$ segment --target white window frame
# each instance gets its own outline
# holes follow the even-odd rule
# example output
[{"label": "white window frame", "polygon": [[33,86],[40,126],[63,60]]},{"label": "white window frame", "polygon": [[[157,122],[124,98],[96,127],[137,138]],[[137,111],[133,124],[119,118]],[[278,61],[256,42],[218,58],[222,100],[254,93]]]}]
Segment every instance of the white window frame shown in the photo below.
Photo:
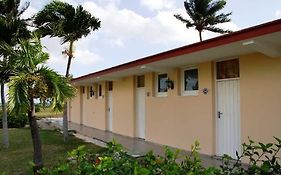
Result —
[{"label": "white window frame", "polygon": [[159,90],[158,85],[158,81],[159,75],[164,74],[166,74],[167,75],[167,79],[168,77],[168,73],[157,73],[155,77],[155,81],[156,79],[155,83],[155,87],[156,97],[167,97],[168,91],[168,90],[167,88],[167,92],[158,92],[158,88]]},{"label": "white window frame", "polygon": [[[186,67],[182,69],[181,74],[181,90],[182,88],[181,92],[182,96],[197,96],[199,93],[199,71],[198,67]],[[190,90],[186,91],[185,88],[185,71],[187,70],[191,70],[193,69],[197,69],[198,75],[198,90]]]}]

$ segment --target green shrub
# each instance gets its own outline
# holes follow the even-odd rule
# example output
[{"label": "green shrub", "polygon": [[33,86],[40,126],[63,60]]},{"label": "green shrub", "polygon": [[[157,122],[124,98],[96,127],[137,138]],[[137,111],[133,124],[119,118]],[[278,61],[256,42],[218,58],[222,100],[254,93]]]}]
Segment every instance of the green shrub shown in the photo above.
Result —
[{"label": "green shrub", "polygon": [[[21,114],[9,113],[8,116],[8,127],[11,128],[20,128],[24,127],[27,123],[27,115],[25,114]],[[0,128],[2,128],[2,118],[3,114],[1,110],[0,112]]]},{"label": "green shrub", "polygon": [[41,111],[41,109],[42,105],[38,104],[35,104],[35,111],[36,113]]},{"label": "green shrub", "polygon": [[[281,171],[277,155],[281,147],[281,139],[276,138],[277,144],[264,144],[260,143],[256,144],[252,141],[248,144],[243,144],[243,151],[242,155],[237,155],[238,159],[236,161],[230,157],[225,155],[222,161],[222,165],[220,168],[210,167],[206,168],[202,166],[201,160],[199,154],[200,147],[199,146],[199,142],[196,141],[194,146],[192,146],[191,153],[185,156],[184,158],[179,156],[180,150],[173,151],[167,147],[165,147],[165,156],[157,156],[150,152],[142,158],[134,158],[128,155],[124,150],[121,145],[113,141],[113,142],[108,143],[106,151],[96,154],[94,154],[88,151],[82,146],[70,152],[68,160],[51,169],[43,169],[41,173],[44,175],[280,175]],[[250,161],[248,165],[241,164],[241,158],[249,158]],[[183,158],[183,159],[180,163],[178,158]]]},{"label": "green shrub", "polygon": [[199,149],[199,144],[197,141],[191,154],[181,163],[176,162],[178,158],[179,151],[173,151],[166,147],[164,156],[156,156],[151,152],[141,158],[134,158],[128,155],[124,150],[121,145],[116,143],[114,141],[107,144],[108,148],[104,152],[97,154],[93,154],[87,151],[83,146],[69,153],[69,159],[64,163],[62,163],[52,170],[44,169],[40,172],[44,175],[86,175],[90,174],[91,175],[167,175],[215,175],[221,172],[217,169],[212,167],[210,168],[204,168],[201,164],[198,151]]},{"label": "green shrub", "polygon": [[[222,163],[223,163],[221,167],[223,174],[232,175],[244,174],[247,175],[280,175],[281,173],[281,167],[279,163],[281,159],[281,158],[277,156],[280,151],[281,147],[281,140],[275,137],[276,143],[270,143],[266,144],[260,143],[256,143],[252,140],[249,137],[249,141],[248,145],[247,143],[242,144],[243,150],[242,154],[240,155],[236,152],[237,159],[235,160],[230,157],[231,156],[225,155],[224,155]],[[241,160],[247,160],[248,160],[248,161],[247,165],[243,165]],[[231,161],[233,162],[235,163],[231,163]]]}]

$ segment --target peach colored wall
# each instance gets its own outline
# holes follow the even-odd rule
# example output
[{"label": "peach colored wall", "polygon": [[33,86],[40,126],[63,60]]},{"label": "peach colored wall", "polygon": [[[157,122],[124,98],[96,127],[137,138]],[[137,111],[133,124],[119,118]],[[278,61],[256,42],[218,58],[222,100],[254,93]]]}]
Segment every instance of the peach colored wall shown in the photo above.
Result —
[{"label": "peach colored wall", "polygon": [[281,126],[280,128],[281,120],[281,58],[270,58],[265,56],[261,54],[251,54],[251,55],[240,56],[240,69],[241,107],[241,123],[242,139],[242,143],[246,141],[248,136],[249,136],[254,140],[261,142],[268,142],[273,141],[273,136],[281,137]]},{"label": "peach colored wall", "polygon": [[[196,96],[181,96],[181,69],[177,68],[168,72],[168,77],[175,81],[175,90],[169,90],[167,97],[156,97],[154,80],[155,74],[150,72],[145,74],[146,101],[146,140],[188,150],[195,140],[199,140],[202,148],[201,152],[206,154],[215,155],[215,142],[216,138],[215,133],[216,128],[215,121],[215,83],[212,62],[205,62],[197,65],[199,73],[199,94]],[[281,122],[281,58],[269,58],[261,54],[252,54],[239,57],[240,63],[240,83],[241,127],[242,143],[246,141],[248,136],[257,141],[268,142],[272,141],[273,136],[281,137],[281,128],[279,125]],[[131,137],[135,137],[135,80],[134,76],[129,76],[113,82],[113,132]],[[106,109],[106,98],[98,99],[87,99],[87,91],[85,87],[85,94],[83,94],[83,125],[105,130],[107,114]],[[71,121],[75,123],[80,123],[80,91],[78,88],[78,94],[71,102]],[[106,84],[102,82],[104,98],[106,96]],[[202,88],[208,88],[209,92],[207,95],[202,94]]]},{"label": "peach colored wall", "polygon": [[135,93],[134,82],[134,78],[135,77],[131,76],[129,77],[123,78],[117,81],[114,81],[113,84],[112,100],[113,104],[113,132],[124,135],[132,137],[134,137],[134,118],[135,112],[134,99]]},{"label": "peach colored wall", "polygon": [[69,104],[69,108],[71,109],[67,109],[70,111],[69,121],[74,122],[72,123],[80,124],[80,87],[76,87],[77,89],[76,93],[77,92],[76,96],[72,99],[71,100]]},{"label": "peach colored wall", "polygon": [[[102,90],[103,96],[102,98],[96,97],[98,96],[87,99],[87,88],[85,88],[86,91],[83,97],[84,101],[83,106],[83,125],[96,128],[99,129],[104,130],[106,129],[106,125],[105,121],[106,119],[105,106],[105,95],[104,97],[105,91],[105,84],[103,81],[102,86]],[[95,87],[95,94],[97,95],[96,85],[94,85]]]},{"label": "peach colored wall", "polygon": [[[190,149],[190,145],[194,143],[196,139],[199,140],[202,148],[201,152],[207,154],[214,154],[214,142],[215,138],[214,133],[214,123],[213,110],[214,106],[213,99],[213,83],[212,62],[198,64],[199,78],[199,94],[196,96],[181,96],[180,93],[181,71],[177,69],[168,73],[168,77],[175,81],[175,86],[174,90],[169,90],[167,97],[146,97],[146,139],[150,141],[180,148],[188,150]],[[153,77],[152,74],[146,74],[147,84],[146,91],[152,93],[154,88]],[[209,92],[206,96],[202,94],[202,88],[208,88]]]}]

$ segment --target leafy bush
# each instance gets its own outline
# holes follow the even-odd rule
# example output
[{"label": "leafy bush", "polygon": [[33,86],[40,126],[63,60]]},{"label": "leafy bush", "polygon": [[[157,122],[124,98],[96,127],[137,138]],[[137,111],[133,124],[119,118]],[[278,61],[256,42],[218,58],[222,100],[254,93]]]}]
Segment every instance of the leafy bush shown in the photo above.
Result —
[{"label": "leafy bush", "polygon": [[39,104],[35,104],[35,112],[40,112],[42,107],[43,106]]},{"label": "leafy bush", "polygon": [[88,174],[95,175],[162,175],[166,174],[175,175],[179,175],[183,174],[188,175],[206,175],[219,174],[220,171],[212,167],[210,168],[204,168],[201,164],[198,151],[199,149],[199,145],[198,141],[193,147],[191,154],[184,159],[180,164],[176,162],[179,155],[179,151],[173,151],[166,147],[164,156],[156,156],[151,152],[141,158],[134,158],[128,155],[124,150],[121,145],[116,143],[114,141],[107,144],[108,148],[104,152],[97,154],[93,154],[87,151],[83,146],[69,153],[69,157],[67,161],[59,165],[55,168],[53,170],[43,169],[41,173],[44,175],[90,175]]},{"label": "leafy bush", "polygon": [[[20,128],[24,127],[27,123],[27,115],[25,114],[21,114],[9,113],[8,116],[8,127],[11,128]],[[2,128],[2,118],[3,114],[1,110],[0,112],[0,128]]]},{"label": "leafy bush", "polygon": [[[281,173],[281,167],[278,161],[279,160],[280,162],[280,157],[278,157],[278,153],[280,152],[281,146],[281,140],[275,137],[276,142],[275,144],[271,143],[266,144],[260,143],[256,143],[252,140],[249,137],[249,141],[248,145],[247,143],[242,144],[243,150],[242,154],[240,155],[236,152],[237,159],[235,160],[230,157],[231,156],[225,155],[224,155],[223,159],[223,163],[221,167],[223,174],[232,175],[244,174],[247,175],[280,175]],[[243,159],[248,160],[248,164],[243,166],[242,161]],[[231,161],[233,162],[235,163],[231,163]]]},{"label": "leafy bush", "polygon": [[[230,157],[225,155],[222,161],[221,168],[210,167],[206,168],[202,166],[201,160],[199,154],[200,147],[197,141],[193,147],[190,154],[185,156],[185,158],[179,163],[180,151],[173,151],[167,147],[165,149],[165,156],[157,156],[150,152],[142,158],[134,158],[128,155],[124,150],[121,145],[113,141],[113,142],[108,143],[106,151],[96,154],[94,154],[86,150],[84,146],[79,147],[71,152],[70,151],[68,160],[60,164],[53,169],[49,170],[45,168],[40,172],[44,175],[274,175],[281,174],[277,155],[280,150],[281,144],[281,140],[276,137],[277,143],[275,144],[255,144],[251,139],[249,144],[243,144],[243,152],[240,156],[237,154],[238,159],[234,160]],[[248,165],[241,164],[241,158],[249,158],[250,161]]]}]

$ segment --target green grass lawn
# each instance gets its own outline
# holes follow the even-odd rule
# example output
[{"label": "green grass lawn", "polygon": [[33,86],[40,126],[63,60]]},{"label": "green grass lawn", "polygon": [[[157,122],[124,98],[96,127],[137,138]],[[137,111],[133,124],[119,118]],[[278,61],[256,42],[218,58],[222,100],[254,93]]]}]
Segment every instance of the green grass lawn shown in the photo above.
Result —
[{"label": "green grass lawn", "polygon": [[[0,175],[2,171],[9,175],[19,175],[17,174],[25,175],[30,174],[31,170],[30,162],[32,161],[33,150],[30,131],[28,127],[23,129],[9,129],[10,141],[10,149],[3,149],[0,143]],[[72,136],[69,139],[69,141],[66,145],[63,141],[63,137],[58,131],[45,130],[41,130],[40,132],[42,140],[42,144],[44,164],[46,167],[50,167],[65,159],[67,156],[67,152],[71,151],[81,145],[86,145],[86,147],[95,151],[100,151],[102,148],[90,143],[86,143],[81,140],[76,138]],[[0,129],[0,140],[2,143],[2,129]]]},{"label": "green grass lawn", "polygon": [[50,108],[40,108],[40,111],[35,113],[36,117],[39,118],[53,118],[62,117],[63,113],[64,112],[55,112]]}]

